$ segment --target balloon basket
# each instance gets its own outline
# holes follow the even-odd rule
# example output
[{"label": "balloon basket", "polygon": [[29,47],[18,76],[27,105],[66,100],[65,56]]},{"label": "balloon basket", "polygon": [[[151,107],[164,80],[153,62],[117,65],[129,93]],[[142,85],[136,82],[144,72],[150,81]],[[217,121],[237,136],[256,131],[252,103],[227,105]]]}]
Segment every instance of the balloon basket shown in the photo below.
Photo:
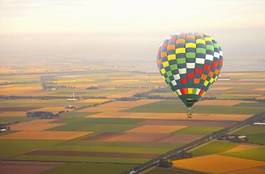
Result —
[{"label": "balloon basket", "polygon": [[192,118],[192,115],[191,108],[188,108],[187,113],[187,118]]}]

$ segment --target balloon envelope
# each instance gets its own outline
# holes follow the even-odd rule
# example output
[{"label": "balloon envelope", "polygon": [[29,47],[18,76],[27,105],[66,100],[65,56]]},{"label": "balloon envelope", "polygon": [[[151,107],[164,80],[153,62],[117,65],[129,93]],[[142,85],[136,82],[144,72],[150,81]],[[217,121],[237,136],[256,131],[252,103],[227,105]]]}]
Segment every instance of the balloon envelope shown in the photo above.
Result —
[{"label": "balloon envelope", "polygon": [[161,74],[166,83],[169,85],[173,92],[177,93],[179,97],[188,108],[192,107],[207,91],[212,84],[216,81],[220,73],[223,63],[223,59],[222,50],[218,43],[210,36],[200,33],[181,33],[179,34],[174,34],[169,37],[162,42],[159,48],[157,59],[157,64]]}]

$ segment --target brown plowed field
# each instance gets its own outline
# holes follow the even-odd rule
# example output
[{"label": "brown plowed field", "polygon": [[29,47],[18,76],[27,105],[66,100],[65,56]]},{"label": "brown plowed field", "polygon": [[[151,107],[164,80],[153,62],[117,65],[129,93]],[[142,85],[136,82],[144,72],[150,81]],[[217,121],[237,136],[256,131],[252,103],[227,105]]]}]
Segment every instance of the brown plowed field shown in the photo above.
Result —
[{"label": "brown plowed field", "polygon": [[13,130],[20,131],[39,131],[48,129],[59,126],[63,125],[64,124],[55,123],[51,123],[56,120],[48,119],[50,120],[44,119],[40,119],[42,120],[34,120],[11,125],[11,129]]},{"label": "brown plowed field", "polygon": [[169,143],[188,143],[197,139],[201,138],[204,135],[190,135],[184,134],[186,135],[174,135],[164,138],[163,138],[158,142]]},{"label": "brown plowed field", "polygon": [[110,142],[154,142],[166,136],[168,136],[168,134],[148,133],[123,133],[123,134],[115,136],[108,138],[107,138],[103,141]]},{"label": "brown plowed field", "polygon": [[181,129],[185,128],[187,126],[180,126],[176,125],[178,126],[171,125],[167,126],[169,125],[143,125],[129,130],[126,132],[135,133],[169,133],[174,132]]},{"label": "brown plowed field", "polygon": [[45,162],[31,162],[9,161],[1,161],[0,164],[0,173],[3,174],[38,174],[42,173],[59,165],[63,163]]}]

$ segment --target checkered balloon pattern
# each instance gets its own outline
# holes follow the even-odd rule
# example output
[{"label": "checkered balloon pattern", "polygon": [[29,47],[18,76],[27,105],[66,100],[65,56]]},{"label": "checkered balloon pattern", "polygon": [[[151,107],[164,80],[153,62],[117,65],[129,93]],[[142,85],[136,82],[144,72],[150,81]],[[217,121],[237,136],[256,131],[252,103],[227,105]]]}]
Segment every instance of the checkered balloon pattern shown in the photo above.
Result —
[{"label": "checkered balloon pattern", "polygon": [[177,94],[187,107],[192,107],[194,103],[198,101],[207,91],[209,88],[217,79],[223,64],[223,57],[221,48],[217,42],[210,36],[200,33],[181,33],[179,34],[175,34],[168,38],[163,41],[160,45],[157,57],[157,64],[161,74],[163,78],[173,91],[177,93]]}]

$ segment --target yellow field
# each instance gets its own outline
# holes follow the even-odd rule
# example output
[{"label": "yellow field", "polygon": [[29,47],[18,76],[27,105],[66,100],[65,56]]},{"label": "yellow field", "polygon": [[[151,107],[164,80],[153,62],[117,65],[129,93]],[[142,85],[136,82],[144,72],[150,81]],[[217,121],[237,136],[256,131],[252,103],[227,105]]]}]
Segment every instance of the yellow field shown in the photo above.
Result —
[{"label": "yellow field", "polygon": [[247,169],[265,165],[265,162],[263,162],[252,160],[230,157],[219,155],[209,155],[205,156],[197,157],[187,159],[177,160],[173,161],[173,165],[174,167],[197,171],[209,173],[217,173],[215,174],[229,172],[236,173],[237,170]]},{"label": "yellow field", "polygon": [[45,108],[40,108],[32,110],[31,111],[31,112],[42,111],[48,112],[52,112],[57,113],[55,112],[65,111],[66,110],[65,107],[43,107]]},{"label": "yellow field", "polygon": [[[103,113],[100,113],[88,116],[88,118],[124,118],[143,119],[157,119],[159,120],[164,119],[175,120],[173,119],[187,120],[187,114],[185,113],[146,113],[126,112],[119,112],[111,111],[113,112],[107,111]],[[200,114],[194,113],[192,118],[190,119],[195,120],[212,120],[217,121],[222,120],[237,121],[241,121],[246,119],[250,117],[252,115],[242,114]]]},{"label": "yellow field", "polygon": [[95,81],[94,79],[87,77],[79,77],[77,78],[66,78],[58,80],[54,80],[55,83],[62,84],[77,83],[93,82]]},{"label": "yellow field", "polygon": [[79,110],[79,112],[103,112],[101,111],[108,112],[119,111],[131,108],[142,105],[158,102],[160,100],[148,100],[142,99],[144,100],[130,101],[118,101],[104,104],[96,107]]},{"label": "yellow field", "polygon": [[1,87],[0,90],[0,95],[6,96],[9,95],[16,95],[25,96],[30,94],[31,96],[35,96],[44,94],[46,92],[42,91],[42,90],[41,86],[4,86],[6,87]]},{"label": "yellow field", "polygon": [[25,117],[26,115],[27,114],[23,111],[11,111],[9,112],[0,112],[0,117]]},{"label": "yellow field", "polygon": [[156,142],[160,139],[166,137],[164,136],[168,136],[168,134],[162,133],[135,133],[127,132],[122,134],[109,137],[107,137],[102,141],[111,142]]},{"label": "yellow field", "polygon": [[11,125],[11,130],[18,131],[12,133],[0,136],[0,139],[22,139],[43,140],[68,140],[76,138],[82,136],[87,135],[92,133],[93,132],[83,131],[46,131],[47,129],[51,129],[51,128],[63,125],[58,123],[53,123],[54,120],[31,120],[33,121],[24,122]]},{"label": "yellow field", "polygon": [[84,100],[80,100],[80,103],[92,104],[96,104],[103,103],[111,100],[109,99],[86,99]]},{"label": "yellow field", "polygon": [[41,119],[43,120],[34,120],[26,122],[19,123],[11,125],[11,130],[22,131],[39,131],[48,129],[59,126],[63,125],[64,124],[55,123],[51,123],[55,120],[47,120]]},{"label": "yellow field", "polygon": [[19,139],[38,140],[69,140],[83,136],[87,135],[92,134],[92,132],[78,131],[18,131],[20,132],[16,132],[0,136],[0,139],[13,139],[17,140]]},{"label": "yellow field", "polygon": [[174,132],[176,131],[184,128],[188,126],[170,126],[154,125],[143,125],[138,127],[137,127],[133,129],[127,131],[127,132],[136,133],[155,133],[153,132],[160,133],[169,133]]}]

